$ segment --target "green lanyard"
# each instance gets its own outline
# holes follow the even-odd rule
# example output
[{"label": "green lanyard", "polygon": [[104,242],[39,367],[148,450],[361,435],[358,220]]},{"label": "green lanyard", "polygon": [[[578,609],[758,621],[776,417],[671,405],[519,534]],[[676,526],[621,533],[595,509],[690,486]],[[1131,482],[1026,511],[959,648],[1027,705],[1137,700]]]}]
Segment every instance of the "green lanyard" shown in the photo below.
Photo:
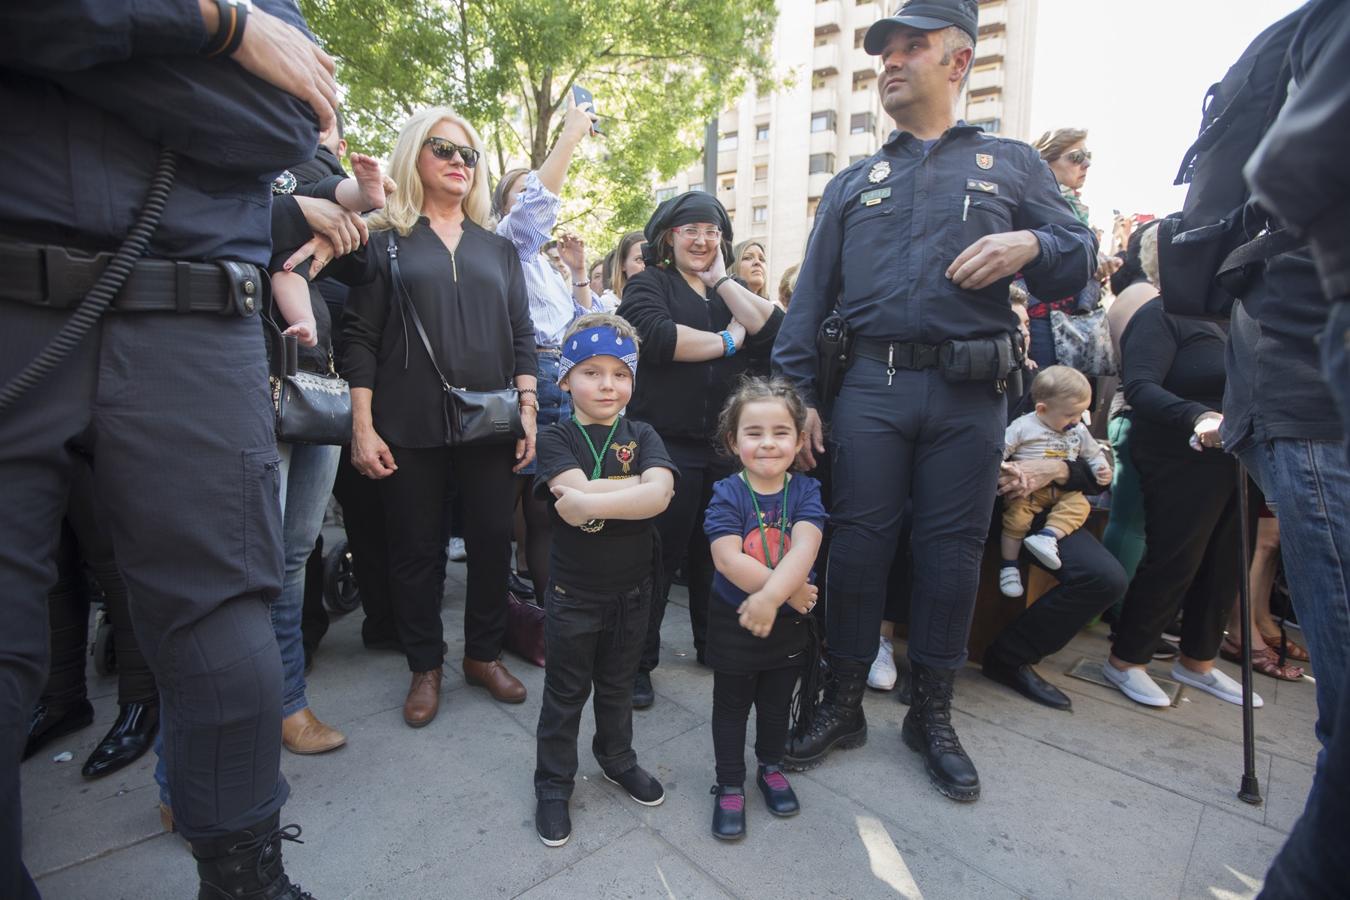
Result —
[{"label": "green lanyard", "polygon": [[766,558],[766,563],[770,569],[775,568],[777,563],[782,561],[786,538],[788,488],[789,482],[788,473],[784,473],[784,484],[780,510],[778,552],[776,558],[777,562],[768,554],[768,541],[764,518],[759,506],[755,489],[750,484],[744,470],[739,474],[749,490],[761,538],[761,542]]},{"label": "green lanyard", "polygon": [[[594,466],[589,480],[596,480],[601,477],[603,460],[603,453],[597,450],[585,428],[573,413],[572,420],[577,426],[584,438],[594,460]],[[622,418],[618,417],[612,425],[602,446],[608,447]]]}]

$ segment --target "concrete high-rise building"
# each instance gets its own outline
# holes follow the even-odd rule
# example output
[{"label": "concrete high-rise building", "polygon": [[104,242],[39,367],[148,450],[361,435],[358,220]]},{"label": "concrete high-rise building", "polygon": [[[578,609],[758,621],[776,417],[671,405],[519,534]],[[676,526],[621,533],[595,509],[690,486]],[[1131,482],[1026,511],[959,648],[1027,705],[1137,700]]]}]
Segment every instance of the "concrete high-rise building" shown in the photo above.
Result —
[{"label": "concrete high-rise building", "polygon": [[[691,188],[713,190],[731,214],[736,240],[752,238],[765,242],[769,261],[771,297],[784,270],[802,259],[820,196],[833,173],[876,152],[894,125],[881,106],[877,90],[877,58],[867,55],[861,46],[867,28],[889,13],[877,0],[780,0],[773,50],[778,73],[791,79],[783,90],[761,94],[754,85],[720,117],[716,185],[705,185],[702,163],[655,186],[657,201]],[[1028,140],[1036,0],[988,0],[980,3],[979,32],[970,80],[962,100],[965,120],[993,132]]]}]

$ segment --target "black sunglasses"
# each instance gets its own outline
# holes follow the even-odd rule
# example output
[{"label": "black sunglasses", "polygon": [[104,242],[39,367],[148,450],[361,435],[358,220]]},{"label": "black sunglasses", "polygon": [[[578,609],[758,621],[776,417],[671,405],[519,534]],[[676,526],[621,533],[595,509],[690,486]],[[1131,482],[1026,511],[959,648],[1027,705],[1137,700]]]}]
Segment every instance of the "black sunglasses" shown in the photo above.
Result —
[{"label": "black sunglasses", "polygon": [[465,165],[470,168],[476,167],[479,157],[479,151],[471,147],[458,145],[444,138],[433,136],[424,140],[424,146],[430,145],[434,157],[444,160],[450,160],[457,152]]},{"label": "black sunglasses", "polygon": [[1092,155],[1090,151],[1080,149],[1069,152],[1066,156],[1069,162],[1075,165],[1081,165],[1086,162],[1090,163],[1092,159]]}]

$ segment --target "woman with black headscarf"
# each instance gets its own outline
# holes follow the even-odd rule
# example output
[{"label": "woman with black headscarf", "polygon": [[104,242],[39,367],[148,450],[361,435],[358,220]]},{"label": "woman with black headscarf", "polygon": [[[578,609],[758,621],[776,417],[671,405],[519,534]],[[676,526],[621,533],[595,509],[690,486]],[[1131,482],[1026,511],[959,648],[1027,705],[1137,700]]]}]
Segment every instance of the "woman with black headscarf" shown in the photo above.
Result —
[{"label": "woman with black headscarf", "polygon": [[696,652],[702,661],[713,567],[701,520],[715,482],[730,473],[730,462],[719,457],[714,447],[717,419],[727,395],[741,374],[767,374],[770,352],[784,314],[779,308],[727,274],[727,260],[731,258],[732,227],[724,207],[708,192],[691,191],[661,203],[644,229],[646,269],[628,281],[618,313],[632,323],[641,336],[642,360],[628,413],[656,429],[681,472],[671,504],[657,520],[665,573],[653,606],[633,700],[635,708],[650,706],[654,698],[650,672],[658,665],[660,630],[669,591],[669,575],[686,554],[690,615]]}]

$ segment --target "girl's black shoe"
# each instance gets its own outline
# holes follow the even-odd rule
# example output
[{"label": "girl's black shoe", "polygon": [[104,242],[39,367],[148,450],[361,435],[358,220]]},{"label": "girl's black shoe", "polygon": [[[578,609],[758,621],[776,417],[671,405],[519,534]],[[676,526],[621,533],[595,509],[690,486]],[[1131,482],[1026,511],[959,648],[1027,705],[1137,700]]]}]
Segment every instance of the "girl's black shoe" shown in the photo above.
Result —
[{"label": "girl's black shoe", "polygon": [[764,798],[766,806],[773,815],[780,817],[794,817],[800,810],[798,799],[779,765],[760,765],[758,769],[757,784]]},{"label": "girl's black shoe", "polygon": [[714,785],[710,792],[716,797],[711,828],[713,836],[721,840],[732,841],[742,839],[745,834],[745,793],[741,786]]}]

